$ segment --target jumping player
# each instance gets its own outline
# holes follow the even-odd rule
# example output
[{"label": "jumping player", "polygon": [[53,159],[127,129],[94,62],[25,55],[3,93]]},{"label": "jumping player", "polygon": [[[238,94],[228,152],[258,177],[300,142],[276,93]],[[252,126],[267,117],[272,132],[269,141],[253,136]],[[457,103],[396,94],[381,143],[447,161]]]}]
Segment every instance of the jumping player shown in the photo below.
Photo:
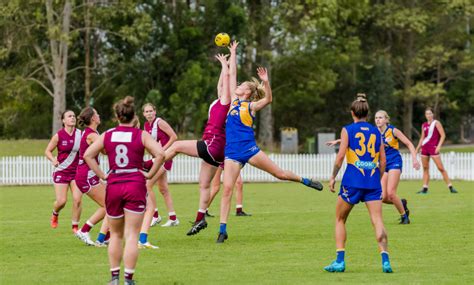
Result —
[{"label": "jumping player", "polygon": [[[230,103],[230,97],[228,85],[229,78],[228,73],[228,65],[226,56],[219,54],[214,57],[221,62],[221,72],[217,87],[218,95],[218,99],[213,102],[209,109],[209,116],[202,136],[202,140],[193,140],[177,141],[166,150],[166,160],[171,159],[179,153],[194,157],[200,157],[202,160],[200,171],[199,183],[200,187],[200,196],[199,207],[194,224],[187,234],[189,236],[197,234],[197,233],[208,226],[205,217],[206,209],[208,205],[210,194],[210,184],[219,166],[221,166],[224,160],[225,132],[225,122]],[[235,55],[238,42],[233,42],[230,47],[230,62],[235,61]]]},{"label": "jumping player", "polygon": [[[159,217],[155,195],[153,189],[153,187],[156,183],[163,197],[168,210],[168,220],[162,227],[178,226],[179,222],[175,212],[171,195],[169,191],[168,184],[167,172],[171,170],[173,161],[171,160],[165,162],[158,172],[154,177],[147,181],[148,199],[149,204],[145,213],[143,224],[140,231],[139,248],[150,248],[154,249],[159,247],[157,247],[148,242],[148,232],[150,227],[158,223],[160,217]],[[146,119],[144,126],[144,130],[151,134],[154,139],[161,144],[164,150],[168,149],[176,140],[177,136],[173,129],[165,120],[156,117],[156,109],[154,105],[150,103],[148,103],[143,106],[143,114]],[[145,164],[144,168],[147,169],[153,164],[152,160],[148,160]]]},{"label": "jumping player", "polygon": [[416,150],[417,154],[421,147],[421,157],[423,169],[423,189],[416,193],[421,194],[428,194],[429,176],[429,162],[431,156],[438,169],[441,173],[446,184],[447,184],[448,188],[451,193],[458,193],[456,189],[452,185],[447,172],[444,167],[439,153],[446,137],[444,129],[441,123],[434,119],[434,114],[432,109],[429,106],[425,111],[426,122],[422,124],[421,137]]},{"label": "jumping player", "polygon": [[[251,216],[251,214],[249,214],[243,211],[243,182],[242,177],[241,175],[237,178],[235,186],[236,190],[236,216]],[[220,190],[221,182],[222,168],[218,168],[218,169],[211,183],[211,194],[209,202],[208,207],[209,208],[213,201],[216,196]],[[207,208],[206,211],[206,216],[209,217],[214,217],[208,212]]]},{"label": "jumping player", "polygon": [[362,201],[366,204],[375,232],[377,241],[381,251],[383,272],[391,273],[392,271],[387,251],[388,247],[387,234],[384,227],[382,216],[382,189],[380,181],[380,173],[384,173],[386,163],[384,147],[380,134],[377,128],[367,122],[369,107],[364,94],[358,94],[357,99],[351,104],[351,113],[354,123],[344,127],[341,132],[341,144],[335,161],[332,175],[329,184],[330,190],[335,193],[335,180],[346,155],[347,165],[342,181],[336,207],[336,219],[335,232],[337,259],[323,269],[329,272],[345,272],[345,263],[344,259],[345,253],[346,232],[345,223],[354,205]]},{"label": "jumping player", "polygon": [[[83,160],[83,156],[89,145],[93,143],[99,136],[97,128],[100,123],[100,116],[94,108],[90,107],[85,107],[78,116],[78,126],[83,128],[79,152],[79,161],[76,173],[75,180],[79,190],[84,194],[86,194],[100,206],[96,211],[86,222],[81,229],[76,232],[76,236],[88,245],[96,245],[90,238],[89,233],[93,226],[105,218],[105,185],[101,183],[99,179]],[[108,230],[108,226],[107,219],[105,219],[102,225],[98,239],[96,242],[99,247],[104,245],[105,234]],[[98,157],[94,157],[98,165]]]},{"label": "jumping player", "polygon": [[[53,174],[53,180],[56,197],[53,207],[50,223],[52,228],[57,228],[59,212],[63,209],[67,201],[67,195],[68,187],[70,188],[73,196],[72,219],[72,230],[74,234],[77,232],[81,213],[81,204],[82,194],[77,187],[75,180],[74,181],[79,158],[78,154],[81,136],[81,131],[75,128],[76,122],[76,118],[74,112],[70,110],[63,111],[61,118],[64,126],[50,140],[45,151],[45,155],[55,168]],[[57,158],[51,153],[57,148],[58,152]]]},{"label": "jumping player", "polygon": [[229,237],[226,230],[232,195],[232,191],[241,170],[247,162],[256,167],[271,174],[278,179],[299,182],[307,186],[320,191],[324,188],[320,182],[305,178],[299,176],[290,171],[282,169],[277,165],[263,152],[257,146],[254,134],[253,125],[254,119],[257,112],[272,102],[272,93],[266,68],[257,68],[258,77],[263,81],[263,89],[257,81],[247,81],[237,86],[237,66],[235,60],[231,56],[230,65],[230,75],[229,79],[232,102],[227,118],[226,125],[226,136],[225,157],[223,185],[223,191],[221,201],[219,234],[217,239],[217,243],[222,243]]},{"label": "jumping player", "polygon": [[[134,111],[133,97],[127,96],[114,105],[115,114],[119,122],[118,126],[105,132],[87,149],[83,159],[100,179],[107,180],[106,195],[106,210],[109,221],[111,235],[108,250],[112,278],[109,285],[119,285],[120,266],[123,253],[123,258],[125,270],[125,285],[135,284],[133,276],[138,256],[138,234],[143,221],[143,215],[146,209],[146,180],[154,176],[163,163],[164,154],[162,148],[151,135],[139,129],[133,127]],[[95,159],[104,148],[108,156],[110,171],[108,176],[101,170]],[[153,166],[147,174],[141,171],[145,149],[155,158]],[[125,237],[125,249],[121,248]]]},{"label": "jumping player", "polygon": [[410,213],[407,207],[407,199],[400,199],[397,193],[397,189],[400,179],[403,163],[399,150],[399,140],[407,146],[411,153],[414,169],[419,170],[420,166],[416,156],[416,150],[412,143],[400,130],[389,124],[390,118],[385,110],[379,110],[375,115],[375,123],[381,133],[386,155],[386,164],[385,173],[382,174],[382,179],[381,181],[383,193],[383,203],[389,204],[393,204],[400,214],[401,217],[400,224],[410,224],[409,213]]}]

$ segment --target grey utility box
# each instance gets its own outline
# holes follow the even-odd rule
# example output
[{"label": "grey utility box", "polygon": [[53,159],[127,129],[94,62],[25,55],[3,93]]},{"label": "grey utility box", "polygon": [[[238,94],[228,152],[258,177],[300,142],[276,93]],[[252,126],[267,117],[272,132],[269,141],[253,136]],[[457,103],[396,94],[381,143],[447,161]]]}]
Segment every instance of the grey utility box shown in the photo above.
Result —
[{"label": "grey utility box", "polygon": [[317,153],[320,154],[331,154],[336,152],[336,147],[332,146],[327,146],[325,142],[335,140],[335,133],[317,133]]},{"label": "grey utility box", "polygon": [[297,154],[298,152],[298,130],[295,128],[281,128],[281,153],[293,154]]}]

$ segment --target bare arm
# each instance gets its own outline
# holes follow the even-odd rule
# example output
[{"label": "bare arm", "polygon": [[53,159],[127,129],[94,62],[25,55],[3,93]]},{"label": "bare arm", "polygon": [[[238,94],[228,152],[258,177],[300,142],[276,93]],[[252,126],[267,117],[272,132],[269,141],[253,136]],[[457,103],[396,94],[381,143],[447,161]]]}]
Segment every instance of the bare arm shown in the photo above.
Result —
[{"label": "bare arm", "polygon": [[92,171],[94,171],[97,176],[101,179],[105,180],[107,179],[107,175],[102,171],[95,159],[104,148],[104,134],[103,134],[97,138],[87,149],[83,156],[84,160]]},{"label": "bare arm", "polygon": [[417,151],[416,151],[414,146],[410,140],[404,135],[402,131],[401,131],[396,128],[394,128],[394,135],[402,141],[408,148],[412,156],[413,163],[413,167],[418,170],[420,167],[420,165],[417,159]]},{"label": "bare arm", "polygon": [[380,178],[381,180],[383,175],[381,175],[385,172],[386,164],[386,157],[384,145],[385,144],[381,143],[379,151],[379,164]]},{"label": "bare arm", "polygon": [[256,102],[251,103],[251,109],[254,113],[260,110],[271,103],[272,101],[272,92],[269,81],[268,76],[267,70],[266,68],[258,67],[257,70],[258,75],[263,82],[264,87],[265,91],[265,97],[261,99]]},{"label": "bare arm", "polygon": [[51,162],[54,167],[57,167],[59,164],[56,157],[52,153],[57,146],[58,142],[59,139],[57,134],[55,134],[51,139],[48,144],[45,150],[45,155],[47,159]]},{"label": "bare arm", "polygon": [[423,129],[423,128],[422,126],[421,132],[421,136],[418,144],[416,148],[415,152],[418,153],[422,145],[422,143],[425,137]]},{"label": "bare arm", "polygon": [[335,192],[335,180],[342,165],[347,150],[348,144],[348,134],[345,128],[343,128],[341,132],[340,147],[334,163],[333,172],[332,172],[329,184],[330,190],[331,192]]},{"label": "bare arm", "polygon": [[142,141],[144,146],[148,153],[149,153],[154,157],[153,161],[153,165],[151,169],[150,169],[148,173],[142,172],[144,176],[148,179],[152,178],[163,164],[165,154],[162,147],[160,145],[150,134],[144,131],[142,133]]},{"label": "bare arm", "polygon": [[236,50],[239,43],[235,41],[230,45],[229,50],[230,50],[229,69],[229,85],[231,100],[233,101],[238,98],[235,94],[235,91],[237,87],[237,71],[236,54]]},{"label": "bare arm", "polygon": [[229,79],[229,68],[227,63],[226,56],[222,54],[217,54],[216,57],[220,62],[221,63],[221,67],[222,85],[219,92],[219,99],[221,104],[223,105],[227,105],[229,104],[231,99],[230,100]]},{"label": "bare arm", "polygon": [[341,141],[341,139],[335,139],[337,140],[333,140],[325,142],[326,145],[329,146],[334,146],[340,143]]},{"label": "bare arm", "polygon": [[439,153],[443,144],[445,140],[446,136],[444,129],[442,125],[439,121],[437,121],[435,126],[440,134],[440,139],[436,149],[436,153]]},{"label": "bare arm", "polygon": [[165,120],[161,119],[160,119],[158,123],[159,128],[169,136],[169,140],[163,147],[162,145],[163,150],[165,150],[169,148],[177,139],[177,135],[173,129]]}]

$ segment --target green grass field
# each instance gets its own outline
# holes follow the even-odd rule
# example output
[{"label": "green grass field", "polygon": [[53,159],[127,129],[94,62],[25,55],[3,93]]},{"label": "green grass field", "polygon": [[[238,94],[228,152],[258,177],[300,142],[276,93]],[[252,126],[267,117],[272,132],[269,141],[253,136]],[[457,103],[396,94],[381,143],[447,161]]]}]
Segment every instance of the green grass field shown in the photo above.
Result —
[{"label": "green grass field", "polygon": [[[38,156],[44,155],[44,151],[49,141],[50,140],[28,139],[24,139],[20,140],[0,140],[0,156],[15,156],[19,155],[26,156]],[[474,152],[474,145],[473,144],[469,145],[450,145],[442,147],[442,152]],[[402,149],[403,152],[407,152],[409,150]],[[275,149],[275,151],[279,151],[279,149]]]},{"label": "green grass field", "polygon": [[[209,227],[196,236],[190,237],[185,235],[190,226],[187,222],[193,220],[197,204],[197,185],[170,185],[181,226],[173,228],[154,227],[151,231],[150,241],[160,246],[160,250],[141,250],[135,277],[139,285],[152,284],[329,284],[336,283],[393,284],[474,284],[473,264],[474,182],[455,182],[460,194],[449,194],[442,182],[433,182],[428,196],[415,195],[421,182],[401,182],[399,193],[408,199],[412,215],[412,225],[397,225],[397,214],[393,206],[384,205],[384,213],[394,274],[381,274],[381,261],[366,209],[362,204],[355,207],[348,221],[348,241],[346,249],[346,273],[334,274],[323,272],[322,267],[330,263],[335,257],[333,226],[336,195],[328,192],[316,192],[295,184],[245,184],[245,210],[252,213],[252,217],[231,217],[228,227],[229,239],[225,244],[215,244],[219,222],[218,217],[208,219]],[[70,202],[60,215],[60,226],[55,230],[49,228],[49,219],[54,196],[52,187],[40,186],[36,187],[0,187],[0,284],[105,284],[109,278],[107,249],[87,247],[72,235],[70,228]],[[82,222],[94,211],[94,203],[85,196]],[[218,203],[211,208],[211,213],[218,213]],[[165,212],[161,197],[158,195],[160,208]],[[95,239],[98,228],[91,235]]]}]

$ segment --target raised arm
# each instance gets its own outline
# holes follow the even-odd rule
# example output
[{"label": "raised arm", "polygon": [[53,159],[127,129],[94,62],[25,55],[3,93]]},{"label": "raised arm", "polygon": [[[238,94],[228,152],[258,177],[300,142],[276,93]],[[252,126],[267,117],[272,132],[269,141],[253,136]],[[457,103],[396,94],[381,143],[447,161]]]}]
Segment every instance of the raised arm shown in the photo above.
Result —
[{"label": "raised arm", "polygon": [[348,134],[345,128],[343,128],[341,132],[340,147],[334,163],[333,171],[329,182],[329,187],[331,192],[335,192],[335,180],[337,176],[339,171],[342,166],[348,145]]},{"label": "raised arm", "polygon": [[420,163],[418,162],[416,154],[417,154],[416,150],[414,146],[410,140],[404,135],[402,131],[401,131],[396,128],[394,128],[394,133],[395,137],[399,138],[401,142],[405,144],[408,148],[412,156],[413,165],[413,169],[414,167],[417,171],[420,167]]},{"label": "raised arm", "polygon": [[223,86],[218,86],[218,90],[219,94],[218,94],[220,102],[223,105],[227,105],[231,102],[230,101],[229,78],[229,68],[227,62],[226,55],[221,54],[217,54],[215,57],[221,64],[221,76],[220,80],[219,80],[222,85]]},{"label": "raised arm", "polygon": [[272,92],[269,81],[267,69],[262,67],[258,67],[260,68],[257,68],[257,73],[260,79],[262,80],[265,92],[265,97],[251,104],[251,108],[252,112],[256,112],[262,109],[266,106],[270,104],[272,101]]},{"label": "raised arm", "polygon": [[237,41],[233,41],[229,47],[230,52],[229,67],[229,85],[231,100],[233,101],[238,97],[235,95],[235,91],[237,87],[237,69],[236,50],[237,48],[239,43]]},{"label": "raised arm", "polygon": [[444,129],[442,125],[439,121],[436,121],[436,125],[435,126],[440,134],[440,139],[438,144],[436,148],[436,153],[439,153],[443,144],[445,140],[446,136]]},{"label": "raised arm", "polygon": [[57,159],[53,154],[52,151],[57,147],[58,141],[58,136],[56,133],[51,139],[47,146],[45,150],[45,155],[50,162],[51,162],[54,167],[56,167],[60,164],[59,163]]},{"label": "raised arm", "polygon": [[162,146],[163,150],[165,150],[169,148],[177,139],[177,135],[173,129],[165,120],[161,119],[158,121],[158,125],[161,130],[168,135],[170,139],[169,140],[166,144]]},{"label": "raised arm", "polygon": [[95,159],[100,152],[104,149],[104,134],[103,134],[97,138],[87,149],[83,156],[84,160],[90,168],[99,178],[105,180],[107,179],[107,175],[102,171]]}]

